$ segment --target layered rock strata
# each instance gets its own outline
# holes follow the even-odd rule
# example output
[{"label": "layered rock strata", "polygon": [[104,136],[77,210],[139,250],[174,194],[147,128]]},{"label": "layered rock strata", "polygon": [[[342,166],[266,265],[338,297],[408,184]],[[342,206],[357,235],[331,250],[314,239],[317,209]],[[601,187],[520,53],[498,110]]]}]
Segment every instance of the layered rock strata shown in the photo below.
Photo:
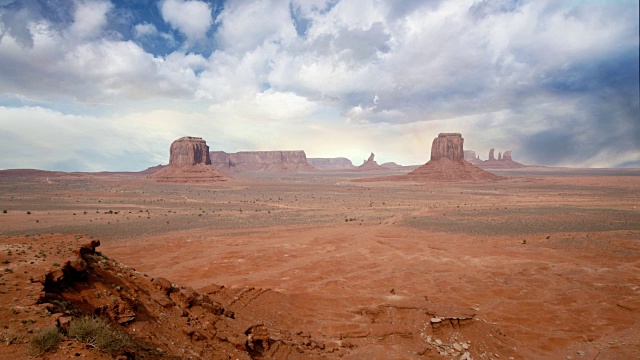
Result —
[{"label": "layered rock strata", "polygon": [[281,173],[304,172],[312,172],[318,170],[308,164],[305,152],[300,150],[298,151],[247,151],[232,153],[227,153],[223,151],[214,151],[210,152],[210,157],[214,168],[224,171],[241,172],[270,172]]},{"label": "layered rock strata", "polygon": [[336,158],[307,158],[307,163],[312,166],[318,169],[323,170],[331,170],[350,169],[354,169],[355,167],[352,162],[348,159],[343,157],[338,157]]}]

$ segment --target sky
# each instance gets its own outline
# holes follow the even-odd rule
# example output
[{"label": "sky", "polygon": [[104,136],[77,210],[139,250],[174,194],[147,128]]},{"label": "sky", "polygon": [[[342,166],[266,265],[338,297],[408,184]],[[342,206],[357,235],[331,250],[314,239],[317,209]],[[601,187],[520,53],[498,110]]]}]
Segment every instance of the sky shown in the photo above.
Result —
[{"label": "sky", "polygon": [[490,147],[499,151],[512,150],[514,160],[527,164],[585,167],[640,167],[639,1],[635,0],[366,0],[109,0],[0,0],[0,169],[21,168],[72,171],[136,171],[168,162],[170,142],[182,136],[204,137],[211,150],[236,151],[275,150],[305,150],[307,157],[347,157],[358,165],[374,151],[378,163],[421,164],[428,161],[432,139],[440,132],[462,132],[467,150],[474,150],[485,160]]}]

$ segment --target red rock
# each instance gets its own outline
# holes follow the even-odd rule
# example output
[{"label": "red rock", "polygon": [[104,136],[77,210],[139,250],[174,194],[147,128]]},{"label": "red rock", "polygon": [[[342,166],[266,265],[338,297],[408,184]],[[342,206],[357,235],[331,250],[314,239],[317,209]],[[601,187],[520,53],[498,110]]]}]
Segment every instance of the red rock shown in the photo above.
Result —
[{"label": "red rock", "polygon": [[489,152],[488,159],[489,161],[496,160],[494,155],[495,149],[493,148],[491,148]]},{"label": "red rock", "polygon": [[463,144],[464,140],[460,133],[440,133],[437,138],[434,139],[431,150],[431,160],[438,160],[442,158],[447,158],[454,161],[463,161],[464,157]]},{"label": "red rock", "polygon": [[58,326],[65,331],[68,331],[69,327],[70,324],[73,319],[72,317],[64,316],[60,316],[62,317],[58,317],[57,322]]},{"label": "red rock", "polygon": [[171,144],[170,151],[170,158],[169,165],[181,166],[201,164],[210,165],[211,161],[209,155],[209,148],[206,144],[206,141],[199,137],[193,137],[187,136],[176,140]]},{"label": "red rock", "polygon": [[182,183],[204,183],[224,181],[228,178],[210,166],[211,162],[209,154],[209,149],[205,142],[202,138],[192,137],[184,137],[172,142],[170,149],[170,160],[169,165],[155,172],[149,176],[159,182]]},{"label": "red rock", "polygon": [[362,171],[370,171],[381,170],[385,170],[385,168],[381,166],[374,160],[375,158],[375,154],[371,153],[368,159],[364,160],[362,165],[361,165],[355,170]]},{"label": "red rock", "polygon": [[172,287],[172,285],[170,281],[164,278],[158,278],[154,280],[154,282],[157,288],[166,294],[167,294],[171,291]]},{"label": "red rock", "polygon": [[499,176],[492,174],[477,167],[464,160],[464,153],[463,146],[464,140],[460,133],[441,133],[433,141],[432,145],[431,160],[415,170],[404,176],[393,178],[399,180],[426,181],[471,181],[476,182],[493,181],[500,180]]},{"label": "red rock", "polygon": [[223,151],[214,151],[210,152],[210,157],[215,168],[223,171],[246,172],[269,172],[282,173],[305,172],[312,172],[317,170],[309,165],[304,151],[299,150],[297,151],[246,151],[234,153],[227,153]]}]

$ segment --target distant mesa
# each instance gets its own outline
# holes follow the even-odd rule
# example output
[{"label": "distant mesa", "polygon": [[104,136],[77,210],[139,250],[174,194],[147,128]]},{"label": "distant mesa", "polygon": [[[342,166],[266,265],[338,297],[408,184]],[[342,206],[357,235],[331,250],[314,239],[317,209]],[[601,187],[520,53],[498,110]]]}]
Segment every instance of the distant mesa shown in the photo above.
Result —
[{"label": "distant mesa", "polygon": [[175,140],[170,147],[170,159],[169,164],[149,176],[159,182],[184,183],[204,183],[226,181],[227,177],[211,167],[211,161],[209,155],[209,148],[206,144],[206,141],[201,138],[188,136]]},{"label": "distant mesa", "polygon": [[488,160],[481,160],[479,156],[473,151],[469,150],[464,152],[465,154],[465,160],[478,167],[485,169],[519,168],[528,166],[521,163],[517,162],[512,159],[512,151],[510,150],[502,152],[498,152],[498,155],[496,159],[495,153],[495,149],[491,148],[488,155]]},{"label": "distant mesa", "polygon": [[351,170],[356,168],[351,161],[347,158],[341,157],[335,158],[307,158],[307,163],[315,168],[322,170]]},{"label": "distant mesa", "polygon": [[385,170],[386,168],[379,165],[374,159],[376,154],[372,153],[371,153],[368,159],[364,160],[362,165],[359,166],[355,169],[358,171],[372,171]]},{"label": "distant mesa", "polygon": [[224,172],[263,172],[284,173],[307,172],[315,172],[317,169],[308,164],[305,152],[300,149],[295,151],[247,151],[232,153],[227,153],[223,151],[213,151],[209,153],[211,161],[213,167]]}]

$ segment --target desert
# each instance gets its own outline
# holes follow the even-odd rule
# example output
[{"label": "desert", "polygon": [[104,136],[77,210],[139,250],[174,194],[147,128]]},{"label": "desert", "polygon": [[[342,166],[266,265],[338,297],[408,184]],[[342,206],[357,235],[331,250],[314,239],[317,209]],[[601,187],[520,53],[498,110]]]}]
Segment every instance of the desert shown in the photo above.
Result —
[{"label": "desert", "polygon": [[[368,172],[238,172],[224,181],[167,183],[145,173],[65,173],[22,171],[0,171],[2,290],[2,355],[26,359],[34,329],[68,322],[81,314],[95,314],[108,318],[137,344],[112,355],[67,339],[45,358],[91,357],[180,358],[290,358],[415,359],[426,358],[517,359],[573,358],[598,359],[638,358],[640,351],[640,247],[639,170],[558,169],[534,167],[497,171],[501,181],[365,181],[374,176]],[[400,175],[387,169],[375,173],[392,179]],[[74,275],[73,265],[85,275]],[[155,284],[161,278],[169,285]]]},{"label": "desert", "polygon": [[0,0],[0,360],[110,359],[115,360],[296,360],[319,359],[384,360],[615,360],[640,359],[640,1],[469,0],[449,1],[255,0]]}]

